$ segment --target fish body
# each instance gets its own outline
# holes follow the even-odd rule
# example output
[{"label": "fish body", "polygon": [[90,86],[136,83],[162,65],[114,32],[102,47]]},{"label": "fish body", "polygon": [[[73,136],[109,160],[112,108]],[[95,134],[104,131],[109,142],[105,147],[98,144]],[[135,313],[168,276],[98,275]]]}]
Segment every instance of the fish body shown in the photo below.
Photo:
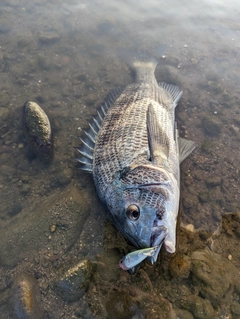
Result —
[{"label": "fish body", "polygon": [[140,59],[133,59],[132,65],[136,74],[136,82],[127,86],[123,93],[112,95],[111,99],[101,106],[97,115],[90,124],[90,128],[86,133],[80,152],[82,156],[79,161],[82,165],[82,169],[92,173],[96,189],[100,198],[107,208],[109,213],[109,219],[118,230],[138,248],[145,248],[158,246],[154,255],[149,258],[153,264],[156,260],[163,242],[168,253],[175,253],[176,239],[176,223],[179,205],[180,164],[192,151],[195,147],[194,142],[179,138],[175,120],[175,108],[182,94],[178,87],[163,83],[157,83],[154,73],[157,61],[144,57]]}]

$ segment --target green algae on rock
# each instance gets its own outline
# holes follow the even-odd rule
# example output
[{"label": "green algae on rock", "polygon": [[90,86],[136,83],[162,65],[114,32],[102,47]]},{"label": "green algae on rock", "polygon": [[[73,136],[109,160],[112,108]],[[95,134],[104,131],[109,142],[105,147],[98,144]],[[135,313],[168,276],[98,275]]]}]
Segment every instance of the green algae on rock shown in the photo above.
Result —
[{"label": "green algae on rock", "polygon": [[11,304],[12,314],[14,319],[43,319],[45,315],[44,316],[44,311],[42,307],[42,303],[39,289],[38,288],[37,280],[31,275],[27,273],[23,273],[17,276],[13,284],[12,291],[12,297]]},{"label": "green algae on rock", "polygon": [[25,136],[31,151],[44,162],[47,163],[52,159],[53,153],[53,139],[51,125],[47,115],[43,110],[36,102],[28,101],[24,106],[24,128]]}]

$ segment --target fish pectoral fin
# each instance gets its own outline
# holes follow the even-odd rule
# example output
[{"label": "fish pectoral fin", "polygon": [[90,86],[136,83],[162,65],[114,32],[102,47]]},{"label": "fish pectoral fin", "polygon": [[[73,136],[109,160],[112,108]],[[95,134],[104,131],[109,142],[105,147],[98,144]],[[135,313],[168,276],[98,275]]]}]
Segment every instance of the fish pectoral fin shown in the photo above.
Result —
[{"label": "fish pectoral fin", "polygon": [[195,149],[196,145],[193,141],[182,138],[178,138],[179,144],[179,161],[180,163],[186,159],[192,152]]},{"label": "fish pectoral fin", "polygon": [[148,138],[148,142],[150,154],[150,160],[154,162],[155,161],[156,162],[158,157],[159,158],[166,160],[168,158],[169,154],[169,140],[167,135],[159,124],[156,113],[152,104],[150,103],[148,106],[146,123],[147,127]]}]

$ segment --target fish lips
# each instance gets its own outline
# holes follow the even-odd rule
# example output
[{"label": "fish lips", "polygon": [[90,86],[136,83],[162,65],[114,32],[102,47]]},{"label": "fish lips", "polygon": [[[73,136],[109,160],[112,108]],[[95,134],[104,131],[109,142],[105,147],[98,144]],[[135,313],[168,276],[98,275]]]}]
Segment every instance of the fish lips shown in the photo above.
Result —
[{"label": "fish lips", "polygon": [[153,256],[147,258],[148,261],[152,264],[153,264],[157,261],[158,255],[159,253],[165,238],[168,232],[166,227],[162,225],[161,226],[157,226],[152,228],[152,232],[150,240],[150,246],[153,247],[158,246]]}]

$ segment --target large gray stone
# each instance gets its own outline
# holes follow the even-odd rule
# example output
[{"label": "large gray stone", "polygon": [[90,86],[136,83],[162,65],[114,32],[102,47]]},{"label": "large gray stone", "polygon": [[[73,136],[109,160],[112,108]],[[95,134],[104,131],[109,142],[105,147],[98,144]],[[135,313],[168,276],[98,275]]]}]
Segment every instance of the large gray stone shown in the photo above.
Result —
[{"label": "large gray stone", "polygon": [[[40,249],[47,249],[52,250],[61,255],[72,248],[78,239],[81,233],[82,229],[90,211],[90,207],[87,195],[84,190],[81,192],[71,185],[61,192],[59,190],[50,195],[46,200],[41,200],[29,209],[24,209],[18,214],[9,220],[1,223],[0,230],[1,237],[0,240],[0,265],[12,267],[26,258],[31,258],[37,255]],[[51,226],[56,225],[55,233],[51,233]]]}]

